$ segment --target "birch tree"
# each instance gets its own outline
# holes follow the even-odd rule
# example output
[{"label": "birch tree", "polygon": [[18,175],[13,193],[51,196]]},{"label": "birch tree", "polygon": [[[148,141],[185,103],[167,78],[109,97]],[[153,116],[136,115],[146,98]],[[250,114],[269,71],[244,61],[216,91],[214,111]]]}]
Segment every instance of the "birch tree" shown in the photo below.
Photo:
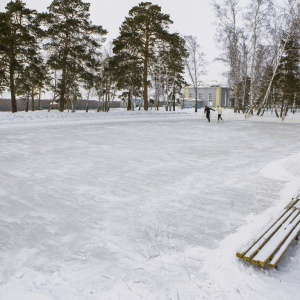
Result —
[{"label": "birch tree", "polygon": [[196,37],[192,36],[185,36],[184,39],[185,39],[187,52],[188,55],[185,61],[186,70],[189,78],[192,82],[195,92],[195,112],[197,112],[198,85],[200,77],[205,74],[206,70],[205,70],[207,63],[205,59],[205,55],[201,50],[200,44],[198,42]]},{"label": "birch tree", "polygon": [[223,2],[219,2],[218,0],[214,0],[212,5],[217,17],[217,41],[221,46],[224,52],[225,57],[230,69],[229,73],[233,88],[234,94],[234,112],[239,111],[238,92],[238,85],[240,78],[240,63],[239,44],[241,29],[239,28],[238,19],[241,11],[239,7],[239,0],[223,0]]},{"label": "birch tree", "polygon": [[248,75],[249,64],[248,64],[250,52],[249,47],[247,42],[248,40],[248,36],[247,38],[246,34],[242,33],[241,36],[241,41],[240,45],[241,51],[240,49],[241,57],[240,62],[241,82],[241,89],[242,103],[243,111],[246,112],[246,105],[248,105],[249,89],[249,83],[250,79]]},{"label": "birch tree", "polygon": [[260,79],[258,75],[257,69],[258,63],[258,48],[261,48],[266,35],[268,34],[269,18],[270,13],[273,8],[273,3],[269,0],[251,0],[247,8],[247,12],[245,16],[247,30],[250,34],[250,97],[250,102],[251,112],[253,115],[253,110],[254,102],[257,98],[258,83]]}]

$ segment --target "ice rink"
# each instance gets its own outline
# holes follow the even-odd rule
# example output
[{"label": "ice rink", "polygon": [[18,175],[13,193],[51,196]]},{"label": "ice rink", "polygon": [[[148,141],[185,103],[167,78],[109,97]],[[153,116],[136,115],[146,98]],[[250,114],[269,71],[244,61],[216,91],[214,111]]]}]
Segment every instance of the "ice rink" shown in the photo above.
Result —
[{"label": "ice rink", "polygon": [[224,111],[224,122],[217,123],[213,114],[211,123],[207,122],[202,111],[196,114],[191,110],[172,112],[128,112],[116,110],[108,113],[79,113],[71,114],[58,112],[0,113],[0,296],[0,300],[47,299],[270,299],[299,299],[300,245],[296,243],[281,264],[281,271],[267,271],[249,266],[235,258],[235,252],[255,234],[266,222],[289,202],[291,197],[300,192],[300,115],[278,122],[273,116],[255,117],[245,120],[243,116],[235,116],[232,111]]}]

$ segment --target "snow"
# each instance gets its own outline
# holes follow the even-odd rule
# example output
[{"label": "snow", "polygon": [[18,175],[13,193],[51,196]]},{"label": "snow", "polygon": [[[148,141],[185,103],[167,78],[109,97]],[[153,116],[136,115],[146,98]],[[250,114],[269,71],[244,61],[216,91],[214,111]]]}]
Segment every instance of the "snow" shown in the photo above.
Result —
[{"label": "snow", "polygon": [[298,224],[294,230],[293,232],[296,232],[296,234],[291,234],[286,240],[283,244],[282,246],[274,256],[270,262],[270,265],[275,265],[280,258],[284,253],[285,252],[285,248],[295,239],[295,235],[300,232],[300,223],[298,223]]},{"label": "snow", "polygon": [[274,251],[274,249],[277,249],[280,245],[286,236],[288,234],[285,232],[292,232],[292,231],[300,221],[300,218],[298,210],[295,210],[290,216],[285,224],[279,228],[277,232],[272,236],[268,242],[258,253],[253,259],[254,261],[258,261],[267,262],[267,261],[271,256]]},{"label": "snow", "polygon": [[290,114],[283,121],[268,113],[262,117],[252,116],[246,119],[241,115],[225,109],[223,115],[224,122],[217,123],[217,115],[213,111],[210,124],[200,109],[197,114],[191,109],[172,112],[149,110],[128,112],[123,109],[112,109],[109,113],[43,111],[10,113],[0,112],[0,238],[0,300],[107,299],[282,299],[290,300],[299,299],[300,283],[300,242],[295,242],[285,255],[277,270],[265,270],[248,264],[234,255],[295,197],[300,193],[300,113]]}]

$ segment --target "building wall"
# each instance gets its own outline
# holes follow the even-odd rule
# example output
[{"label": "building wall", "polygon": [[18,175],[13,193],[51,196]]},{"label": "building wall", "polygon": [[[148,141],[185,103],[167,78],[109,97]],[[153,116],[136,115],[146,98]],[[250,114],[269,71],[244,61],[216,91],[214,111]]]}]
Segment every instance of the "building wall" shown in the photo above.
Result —
[{"label": "building wall", "polygon": [[185,88],[184,91],[184,98],[189,98],[189,88]]},{"label": "building wall", "polygon": [[[228,88],[226,87],[215,86],[211,87],[207,86],[199,86],[201,87],[197,87],[197,100],[202,100],[203,106],[208,105],[206,106],[211,106],[215,107],[218,105],[224,107],[229,107],[228,94]],[[183,94],[184,96],[184,100],[189,101],[195,101],[195,88],[193,87],[186,87],[184,90]]]},{"label": "building wall", "polygon": [[221,105],[222,89],[221,87],[217,87],[216,90],[216,105],[214,106],[220,105],[218,106],[223,106]]}]

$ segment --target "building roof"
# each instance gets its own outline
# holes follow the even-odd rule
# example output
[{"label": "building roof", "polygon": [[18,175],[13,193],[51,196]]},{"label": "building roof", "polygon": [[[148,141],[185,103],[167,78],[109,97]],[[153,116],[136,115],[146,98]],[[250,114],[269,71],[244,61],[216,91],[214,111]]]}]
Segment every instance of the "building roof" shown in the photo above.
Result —
[{"label": "building roof", "polygon": [[[199,82],[198,83],[197,88],[202,88],[215,87],[219,87],[228,88],[228,86],[223,83],[219,83],[216,81],[209,81],[205,82],[201,81]],[[187,86],[189,87],[193,87],[193,88],[196,86],[192,85]]]}]

